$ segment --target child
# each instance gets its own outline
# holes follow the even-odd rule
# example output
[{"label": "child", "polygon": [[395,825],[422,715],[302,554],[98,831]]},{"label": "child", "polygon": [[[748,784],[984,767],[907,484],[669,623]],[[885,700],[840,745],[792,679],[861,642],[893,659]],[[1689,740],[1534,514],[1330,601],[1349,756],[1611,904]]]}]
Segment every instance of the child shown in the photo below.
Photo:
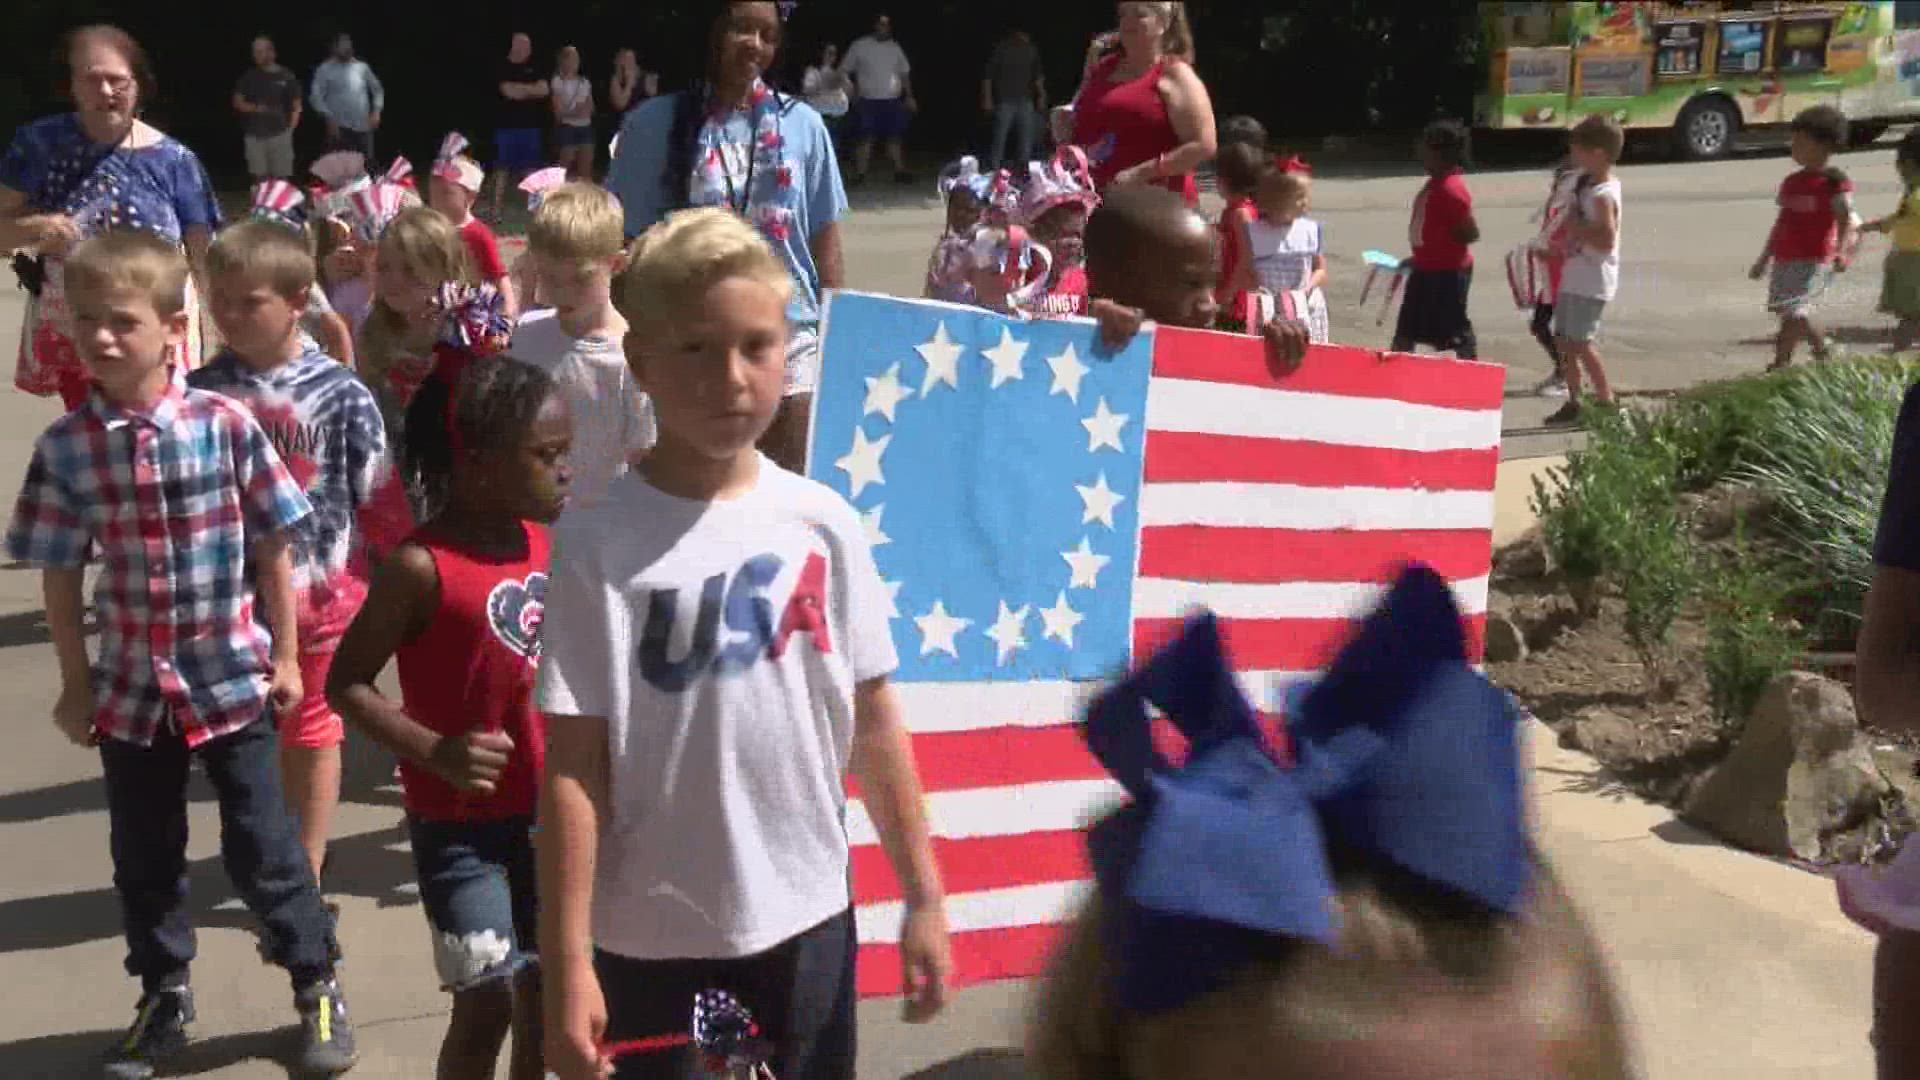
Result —
[{"label": "child", "polygon": [[1549,355],[1551,373],[1534,388],[1541,397],[1566,398],[1566,384],[1560,373],[1560,355],[1553,332],[1555,305],[1566,256],[1565,233],[1569,214],[1579,189],[1589,182],[1569,155],[1554,167],[1546,200],[1535,218],[1539,226],[1535,236],[1526,242],[1516,257],[1523,257],[1544,274],[1532,282],[1535,290],[1531,305],[1530,333]]},{"label": "child", "polygon": [[626,266],[623,211],[615,196],[589,183],[575,183],[556,190],[542,200],[528,228],[529,253],[552,310],[529,315],[519,323],[511,345],[513,357],[541,369],[554,380],[567,400],[574,424],[573,505],[588,506],[598,502],[614,479],[645,454],[654,437],[650,402],[637,389],[622,346],[628,327],[612,304],[612,281]]},{"label": "child", "polygon": [[369,499],[385,467],[386,441],[378,407],[366,386],[348,370],[300,340],[299,323],[316,275],[312,256],[302,240],[281,226],[255,220],[230,227],[218,236],[206,254],[211,313],[228,347],[219,357],[189,376],[188,385],[241,401],[261,425],[314,510],[289,535],[304,699],[280,724],[282,775],[316,882],[320,881],[331,820],[339,799],[343,726],[324,698],[325,673],[339,641],[365,593],[365,582],[347,570],[355,545],[354,515]]},{"label": "child", "polygon": [[[309,290],[299,328],[316,350],[352,368],[354,359],[351,329],[346,319],[333,308],[317,278]],[[256,186],[252,198],[252,217],[277,224],[292,231],[306,246],[310,257],[317,255],[317,241],[304,207],[307,198],[288,181],[269,179]]]},{"label": "child", "polygon": [[1031,315],[1052,318],[1086,315],[1088,307],[1084,246],[1085,224],[1100,198],[1094,193],[1084,151],[1071,146],[1060,149],[1048,164],[1030,163],[1028,182],[1023,186],[1017,220],[1028,230],[1034,242],[1046,248],[1051,254],[1051,269],[1041,289],[1028,304]]},{"label": "child", "polygon": [[[440,982],[454,996],[451,1020],[439,1053],[438,1078],[492,1078],[503,1041],[512,1031],[511,1080],[543,1078],[534,918],[533,818],[544,750],[544,724],[531,702],[548,562],[546,524],[556,519],[566,500],[571,433],[564,397],[543,372],[508,358],[475,360],[456,380],[432,376],[415,397],[401,460],[412,482],[429,493],[426,522],[378,568],[366,604],[342,641],[326,690],[338,712],[400,758],[407,825]],[[402,703],[387,699],[374,685],[390,659],[397,659]]]},{"label": "child", "polygon": [[[358,343],[360,374],[379,404],[390,448],[401,444],[407,407],[415,391],[431,371],[444,315],[438,302],[442,285],[473,283],[466,248],[448,219],[432,210],[419,206],[402,211],[380,232],[375,260],[375,298]],[[397,470],[391,470],[360,517],[370,557],[376,561],[412,531],[413,520]]]},{"label": "child", "polygon": [[1622,185],[1612,170],[1624,144],[1624,131],[1609,115],[1593,114],[1580,121],[1569,131],[1570,155],[1580,174],[1564,234],[1564,259],[1555,301],[1554,336],[1560,359],[1560,372],[1568,393],[1568,401],[1545,421],[1550,426],[1579,422],[1582,374],[1591,380],[1594,400],[1604,406],[1614,403],[1612,390],[1595,343],[1605,307],[1618,292],[1622,214]]},{"label": "child", "polygon": [[[1088,830],[1096,888],[1041,986],[1030,1041],[1030,1075],[1056,1080],[1170,1080],[1254,1076],[1309,1080],[1628,1080],[1638,1073],[1600,946],[1557,877],[1533,851],[1526,829],[1518,734],[1505,696],[1469,668],[1446,584],[1429,570],[1404,577],[1287,726],[1306,764],[1282,765],[1262,742],[1257,715],[1236,690],[1212,616],[1088,708],[1087,742],[1133,798]],[[1159,756],[1147,717],[1149,702],[1188,736],[1189,759],[1177,769]],[[1421,657],[1429,643],[1448,650]]]},{"label": "child", "polygon": [[995,175],[980,173],[976,159],[967,155],[944,171],[937,185],[946,207],[944,230],[929,259],[924,294],[927,298],[962,304],[974,303],[972,252],[975,231],[982,224]]},{"label": "child", "polygon": [[1893,248],[1887,257],[1879,310],[1898,319],[1892,348],[1897,352],[1908,350],[1920,343],[1920,129],[1909,129],[1896,150],[1896,167],[1905,191],[1894,213],[1863,226],[1863,231],[1889,234]]},{"label": "child", "polygon": [[[843,778],[851,767],[905,893],[901,942],[910,1022],[930,1019],[943,1005],[949,961],[944,903],[906,728],[887,678],[896,663],[885,592],[856,512],[822,485],[782,470],[754,449],[782,400],[789,275],[751,224],[721,209],[678,211],[644,236],[619,294],[635,376],[656,402],[659,442],[598,506],[568,516],[557,530],[537,703],[548,719],[550,740],[541,814],[541,945],[550,1068],[563,1078],[598,1076],[605,1044],[684,1032],[695,993],[714,988],[734,993],[766,1028],[775,1076],[824,1079],[853,1076],[853,928]],[[683,1076],[676,1053],[630,1054],[614,1063],[621,1078]]]},{"label": "child", "polygon": [[1261,179],[1274,166],[1265,147],[1242,141],[1221,144],[1216,160],[1217,186],[1225,204],[1217,224],[1219,264],[1214,297],[1221,310],[1223,328],[1241,331],[1248,329],[1239,323],[1240,312],[1246,311],[1243,291],[1251,261],[1247,248],[1247,231],[1257,215],[1255,200]]},{"label": "child", "polygon": [[[1212,329],[1220,313],[1214,297],[1215,260],[1212,228],[1177,193],[1156,186],[1125,185],[1111,188],[1089,220],[1085,243],[1091,313],[1099,323],[1104,342],[1115,349],[1123,347],[1147,320],[1178,327]],[[1305,324],[1295,319],[1278,318],[1259,328],[1266,341],[1269,370],[1277,378],[1298,367],[1310,338]]]},{"label": "child", "polygon": [[1852,183],[1843,171],[1827,164],[1846,140],[1845,116],[1832,106],[1814,106],[1799,113],[1791,123],[1791,157],[1801,167],[1782,182],[1778,196],[1779,211],[1765,248],[1749,273],[1757,281],[1771,269],[1767,307],[1782,320],[1769,372],[1789,366],[1800,341],[1806,341],[1817,361],[1829,358],[1830,345],[1812,320],[1820,275],[1829,266],[1834,274],[1846,271],[1853,234]]},{"label": "child", "polygon": [[[310,509],[258,424],[227,398],[186,387],[167,361],[187,331],[187,262],[174,246],[145,232],[110,231],[79,245],[64,267],[79,351],[95,384],[94,397],[50,426],[37,442],[6,541],[10,558],[43,568],[48,624],[60,667],[61,690],[52,717],[60,730],[79,747],[98,746],[104,768],[114,873],[128,946],[127,971],[142,980],[138,1015],[108,1064],[112,1076],[143,1076],[184,1047],[194,1012],[188,974],[195,949],[187,887],[187,781],[193,760],[207,774],[220,805],[223,860],[235,889],[266,927],[267,952],[290,975],[303,1030],[295,1064],[304,1072],[334,1075],[355,1061],[354,1036],[333,971],[331,922],[278,785],[273,714],[288,718],[303,698],[288,536]],[[83,570],[91,547],[104,568],[94,596],[101,636],[96,668],[83,637]],[[254,620],[256,603],[265,611],[267,627]]]},{"label": "child", "polygon": [[1236,144],[1249,146],[1263,156],[1269,155],[1269,135],[1263,124],[1258,119],[1245,115],[1236,115],[1220,121],[1218,126],[1217,143],[1219,151]]},{"label": "child", "polygon": [[1297,159],[1291,159],[1264,172],[1257,187],[1257,217],[1245,225],[1247,259],[1234,292],[1238,293],[1255,286],[1279,299],[1294,293],[1300,301],[1288,307],[1307,323],[1312,343],[1325,344],[1330,340],[1329,316],[1323,288],[1326,278],[1324,232],[1319,222],[1307,217],[1311,194],[1311,172]]},{"label": "child", "polygon": [[429,205],[444,216],[455,226],[468,252],[475,277],[481,282],[492,284],[503,298],[508,319],[517,318],[520,309],[513,281],[500,252],[497,237],[489,226],[474,215],[472,208],[485,183],[485,174],[479,165],[462,153],[468,144],[465,137],[454,131],[446,136],[429,182]]},{"label": "child", "polygon": [[1467,131],[1455,121],[1436,121],[1424,130],[1418,150],[1429,179],[1414,201],[1410,230],[1412,256],[1391,350],[1408,353],[1421,343],[1464,359],[1477,359],[1477,342],[1467,309],[1474,261],[1469,247],[1481,237],[1463,172],[1468,140]]}]

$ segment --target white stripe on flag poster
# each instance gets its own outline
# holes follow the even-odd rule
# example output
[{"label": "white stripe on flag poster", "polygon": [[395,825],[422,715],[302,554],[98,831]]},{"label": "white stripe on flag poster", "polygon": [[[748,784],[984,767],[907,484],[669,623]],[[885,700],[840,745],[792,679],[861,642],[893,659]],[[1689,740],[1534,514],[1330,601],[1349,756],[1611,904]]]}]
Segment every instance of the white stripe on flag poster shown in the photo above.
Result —
[{"label": "white stripe on flag poster", "polygon": [[1149,382],[1147,429],[1296,440],[1338,446],[1426,451],[1483,449],[1500,444],[1500,410],[1464,410],[1375,398],[1361,398],[1181,379],[1155,378]]},{"label": "white stripe on flag poster", "polygon": [[1296,530],[1413,530],[1490,529],[1493,509],[1493,490],[1443,491],[1361,488],[1318,488],[1281,484],[1195,482],[1144,484],[1141,494],[1140,519],[1143,527],[1192,524]]},{"label": "white stripe on flag poster", "polygon": [[[1321,619],[1362,615],[1385,593],[1385,584],[1301,582],[1258,584],[1184,581],[1143,577],[1136,582],[1134,593],[1135,619],[1180,618],[1203,606],[1226,619]],[[1487,610],[1489,578],[1484,576],[1450,583],[1463,616],[1482,614]]]},{"label": "white stripe on flag poster", "polygon": [[[1091,885],[1082,880],[982,890],[949,898],[946,910],[950,931],[957,933],[1060,923],[1073,916],[1086,899]],[[862,944],[897,944],[906,905],[898,900],[861,906],[855,914],[858,939]]]},{"label": "white stripe on flag poster", "polygon": [[[1104,683],[1054,681],[1022,682],[923,682],[894,684],[906,721],[913,734],[944,734],[1005,728],[1044,728],[1077,721],[1086,705]],[[1271,708],[1286,687],[1318,677],[1314,671],[1248,670],[1237,672],[1243,691],[1257,704]]]}]

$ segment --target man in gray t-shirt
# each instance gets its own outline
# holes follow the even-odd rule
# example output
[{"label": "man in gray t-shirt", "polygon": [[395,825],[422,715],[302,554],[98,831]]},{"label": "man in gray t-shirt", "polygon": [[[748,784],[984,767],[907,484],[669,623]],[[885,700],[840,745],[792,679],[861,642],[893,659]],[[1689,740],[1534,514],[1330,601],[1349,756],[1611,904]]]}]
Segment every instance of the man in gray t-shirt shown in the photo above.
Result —
[{"label": "man in gray t-shirt", "polygon": [[[1005,163],[1017,171],[1031,160],[1036,150],[1046,97],[1043,71],[1038,51],[1027,34],[1016,27],[998,43],[989,57],[981,85],[982,109],[993,117],[992,143],[986,162],[987,170],[999,169]],[[1009,161],[1006,156],[1010,137],[1015,156]]]},{"label": "man in gray t-shirt", "polygon": [[271,39],[261,35],[252,42],[253,66],[239,80],[233,96],[233,108],[241,115],[249,173],[255,182],[268,178],[287,179],[293,176],[293,130],[297,127],[303,108],[303,99],[298,77],[278,64],[275,47]]}]

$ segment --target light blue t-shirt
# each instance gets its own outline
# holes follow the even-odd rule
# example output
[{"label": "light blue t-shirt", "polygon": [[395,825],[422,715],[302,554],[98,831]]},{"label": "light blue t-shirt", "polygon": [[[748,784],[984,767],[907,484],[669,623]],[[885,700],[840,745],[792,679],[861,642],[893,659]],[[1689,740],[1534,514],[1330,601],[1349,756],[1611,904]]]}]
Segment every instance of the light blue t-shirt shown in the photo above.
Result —
[{"label": "light blue t-shirt", "polygon": [[[783,95],[779,129],[785,144],[785,157],[796,166],[794,184],[784,192],[783,205],[794,214],[793,226],[783,241],[768,240],[786,264],[796,287],[787,315],[796,328],[818,324],[821,286],[809,241],[818,231],[841,218],[849,207],[831,138],[818,112],[804,102]],[[618,155],[611,165],[605,184],[623,203],[626,235],[634,238],[659,221],[684,195],[669,204],[662,179],[677,94],[653,98],[628,112],[619,135]],[[749,112],[742,110],[728,118],[725,134],[728,140],[749,146],[752,135]],[[676,192],[684,192],[691,182],[689,176],[675,178]]]}]

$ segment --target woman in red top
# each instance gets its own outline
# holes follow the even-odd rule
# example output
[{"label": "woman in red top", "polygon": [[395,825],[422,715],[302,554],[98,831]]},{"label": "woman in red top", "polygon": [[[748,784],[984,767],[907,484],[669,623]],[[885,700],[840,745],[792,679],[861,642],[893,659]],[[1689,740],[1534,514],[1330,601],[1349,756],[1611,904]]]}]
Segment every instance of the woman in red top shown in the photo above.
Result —
[{"label": "woman in red top", "polygon": [[1112,183],[1155,183],[1181,193],[1191,207],[1199,200],[1193,170],[1214,156],[1216,145],[1215,117],[1207,90],[1192,67],[1193,41],[1183,3],[1129,2],[1118,4],[1119,30],[1095,41],[1094,53],[1072,105],[1055,112],[1056,137],[1082,147],[1090,159],[1095,186],[1102,191]]},{"label": "woman in red top", "polygon": [[[564,399],[544,372],[506,357],[476,360],[456,375],[434,374],[415,394],[404,430],[403,471],[426,494],[424,523],[376,571],[367,600],[339,647],[328,680],[328,701],[346,720],[398,755],[414,859],[440,981],[453,995],[453,1012],[438,1062],[438,1077],[491,1077],[507,1034],[514,1035],[509,1080],[542,1080],[540,1002],[534,969],[536,902],[532,832],[545,740],[544,723],[531,705],[549,553],[545,527],[564,508],[572,427]],[[373,685],[390,658],[398,658],[402,703],[385,698]]]}]

